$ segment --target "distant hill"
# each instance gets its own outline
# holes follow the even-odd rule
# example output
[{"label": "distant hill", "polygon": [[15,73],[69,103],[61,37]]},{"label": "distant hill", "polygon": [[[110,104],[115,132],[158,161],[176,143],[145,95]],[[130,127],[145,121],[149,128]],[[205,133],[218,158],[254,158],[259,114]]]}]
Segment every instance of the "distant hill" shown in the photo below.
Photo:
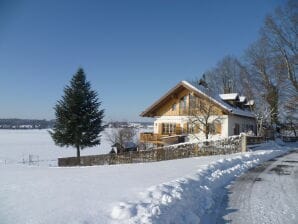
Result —
[{"label": "distant hill", "polygon": [[45,120],[27,119],[0,119],[0,129],[43,129],[52,128],[54,124],[55,120]]},{"label": "distant hill", "polygon": [[[55,120],[51,120],[25,119],[17,119],[13,118],[15,119],[0,119],[0,129],[47,129],[52,128],[55,122]],[[153,125],[153,122],[124,122],[115,121],[111,122],[106,122],[107,126],[113,128],[128,127],[143,128],[147,128]]]}]

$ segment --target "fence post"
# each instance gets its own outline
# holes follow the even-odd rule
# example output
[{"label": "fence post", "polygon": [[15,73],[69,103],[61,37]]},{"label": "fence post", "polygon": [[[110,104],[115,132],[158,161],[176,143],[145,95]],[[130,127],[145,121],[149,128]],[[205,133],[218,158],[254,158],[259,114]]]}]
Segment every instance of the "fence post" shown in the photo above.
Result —
[{"label": "fence post", "polygon": [[246,151],[247,143],[247,138],[246,134],[244,134],[242,133],[240,137],[241,139],[241,152],[246,152],[247,150]]}]

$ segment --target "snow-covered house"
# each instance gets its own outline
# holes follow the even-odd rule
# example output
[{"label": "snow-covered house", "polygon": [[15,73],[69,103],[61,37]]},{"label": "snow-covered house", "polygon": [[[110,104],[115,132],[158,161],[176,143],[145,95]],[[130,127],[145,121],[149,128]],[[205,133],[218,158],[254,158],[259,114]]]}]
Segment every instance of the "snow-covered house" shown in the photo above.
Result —
[{"label": "snow-covered house", "polygon": [[139,116],[156,118],[154,125],[154,131],[151,133],[140,133],[140,141],[146,143],[151,143],[161,145],[170,144],[190,140],[195,137],[201,139],[205,139],[206,125],[203,129],[199,122],[195,123],[195,118],[206,117],[206,112],[200,110],[201,106],[206,108],[209,106],[211,113],[207,120],[208,122],[208,128],[212,137],[216,136],[225,137],[233,135],[237,135],[241,132],[246,132],[251,131],[256,132],[256,121],[251,109],[254,103],[252,100],[248,101],[245,96],[241,96],[236,93],[224,94],[220,94],[216,96],[211,96],[206,89],[198,88],[186,81],[181,81],[164,95],[144,111]]}]

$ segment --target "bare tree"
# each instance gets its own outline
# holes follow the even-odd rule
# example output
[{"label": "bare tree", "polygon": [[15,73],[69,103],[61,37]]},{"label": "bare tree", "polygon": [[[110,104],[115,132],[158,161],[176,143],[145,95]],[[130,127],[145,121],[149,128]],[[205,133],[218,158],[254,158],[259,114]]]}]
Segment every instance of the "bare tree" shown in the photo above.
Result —
[{"label": "bare tree", "polygon": [[285,73],[288,79],[296,90],[297,95],[298,87],[297,73],[298,59],[297,51],[298,43],[298,2],[293,0],[288,2],[284,7],[278,7],[273,14],[271,14],[266,17],[264,26],[262,29],[262,34],[268,41],[272,50],[276,53],[284,68]]},{"label": "bare tree", "polygon": [[263,136],[264,134],[264,127],[269,125],[271,122],[272,113],[274,113],[274,110],[269,108],[266,104],[260,104],[260,105],[255,111],[254,109],[254,114],[256,118],[257,126],[257,132],[258,136]]},{"label": "bare tree", "polygon": [[285,114],[284,119],[288,120],[292,120],[293,116],[298,113],[297,101],[298,97],[298,80],[297,76],[298,56],[297,52],[298,42],[298,1],[289,0],[286,5],[282,7],[278,7],[274,12],[266,17],[264,25],[261,31],[261,35],[268,40],[268,43],[271,50],[275,57],[275,67],[280,70],[281,76],[284,80],[286,85],[280,93],[280,97],[283,103],[281,109]]},{"label": "bare tree", "polygon": [[[205,134],[205,138],[208,139],[210,134],[210,133],[214,133],[217,125],[219,125],[222,119],[218,114],[218,110],[215,104],[211,99],[212,98],[206,97],[205,99],[196,97],[195,95],[191,95],[190,101],[189,104],[189,123],[193,129],[200,131],[201,131]],[[195,135],[194,133],[194,137],[199,138]]]},{"label": "bare tree", "polygon": [[292,98],[288,101],[287,102],[285,106],[285,122],[289,129],[293,131],[294,135],[297,136],[295,124],[297,124],[298,122],[298,96]]},{"label": "bare tree", "polygon": [[240,63],[237,58],[228,55],[223,58],[223,59],[219,61],[215,67],[206,72],[206,82],[208,83],[208,87],[218,94],[222,93],[226,93],[239,92],[243,89],[239,86],[240,82],[240,75],[239,75],[241,71]]},{"label": "bare tree", "polygon": [[[250,74],[253,81],[255,83],[253,87],[256,92],[255,95],[259,95],[258,99],[264,99],[269,106],[272,111],[271,116],[271,124],[278,124],[278,110],[280,91],[283,85],[282,71],[277,61],[275,56],[272,52],[266,38],[261,38],[249,47],[246,53],[247,65],[247,70]],[[265,102],[261,102],[262,105]]]},{"label": "bare tree", "polygon": [[117,145],[119,148],[119,150],[123,150],[124,148],[124,144],[127,142],[134,142],[136,135],[136,129],[132,127],[124,127],[120,128],[113,128],[108,131],[110,132],[107,132],[106,137],[107,141],[111,143],[113,145]]}]

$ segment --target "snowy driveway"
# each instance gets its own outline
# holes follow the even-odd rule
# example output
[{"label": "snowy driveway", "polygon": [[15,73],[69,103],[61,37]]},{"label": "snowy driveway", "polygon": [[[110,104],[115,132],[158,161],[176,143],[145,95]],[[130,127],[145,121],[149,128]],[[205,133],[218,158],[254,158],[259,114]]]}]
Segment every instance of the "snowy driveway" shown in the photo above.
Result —
[{"label": "snowy driveway", "polygon": [[260,165],[252,169],[247,173],[239,177],[231,187],[226,191],[227,195],[223,198],[222,203],[218,211],[216,223],[229,223],[246,224],[269,223],[284,223],[291,224],[298,223],[298,150],[297,150],[287,155],[275,158]]}]

